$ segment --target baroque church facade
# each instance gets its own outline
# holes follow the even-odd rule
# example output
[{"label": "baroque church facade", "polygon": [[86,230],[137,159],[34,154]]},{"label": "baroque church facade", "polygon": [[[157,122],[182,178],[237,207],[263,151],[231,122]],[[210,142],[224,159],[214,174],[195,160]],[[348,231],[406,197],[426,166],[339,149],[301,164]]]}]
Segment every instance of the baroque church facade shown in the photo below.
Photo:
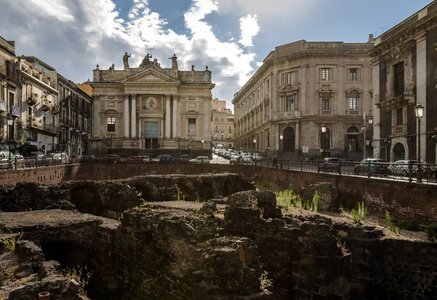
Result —
[{"label": "baroque church facade", "polygon": [[195,154],[206,153],[211,149],[211,105],[212,95],[211,91],[215,85],[211,82],[211,72],[207,67],[202,71],[196,71],[193,65],[190,71],[182,71],[178,69],[177,57],[173,54],[171,68],[162,68],[157,59],[151,60],[151,56],[147,54],[138,67],[129,67],[129,56],[126,52],[123,58],[124,69],[116,71],[114,64],[107,70],[100,69],[98,65],[93,72],[93,81],[90,83],[93,89],[93,119],[91,144],[91,153],[100,156],[110,153],[118,154],[122,156],[146,154],[154,155],[165,154],[179,155],[185,153]]}]

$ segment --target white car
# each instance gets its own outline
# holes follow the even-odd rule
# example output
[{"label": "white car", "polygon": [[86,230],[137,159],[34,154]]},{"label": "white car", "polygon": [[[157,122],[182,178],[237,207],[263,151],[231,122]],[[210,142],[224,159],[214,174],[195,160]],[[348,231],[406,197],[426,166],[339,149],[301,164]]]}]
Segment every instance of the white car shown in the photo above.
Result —
[{"label": "white car", "polygon": [[250,155],[243,155],[242,158],[243,158],[243,162],[244,164],[248,164],[252,163],[252,159]]},{"label": "white car", "polygon": [[193,164],[210,164],[210,161],[208,157],[206,156],[199,156],[195,158],[188,161],[188,163]]},{"label": "white car", "polygon": [[261,154],[259,153],[254,153],[252,156],[252,160],[255,161],[261,161],[262,159]]},{"label": "white car", "polygon": [[418,168],[416,160],[397,160],[389,166],[389,170],[391,174],[395,175],[408,176],[409,174],[409,166],[411,162],[411,174],[414,175],[417,173],[417,168]]}]

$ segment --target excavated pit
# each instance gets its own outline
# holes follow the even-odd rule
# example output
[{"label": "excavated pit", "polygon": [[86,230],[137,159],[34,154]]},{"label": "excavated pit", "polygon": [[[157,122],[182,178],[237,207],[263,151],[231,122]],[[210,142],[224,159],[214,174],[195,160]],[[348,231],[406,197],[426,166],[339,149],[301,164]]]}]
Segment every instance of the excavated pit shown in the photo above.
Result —
[{"label": "excavated pit", "polygon": [[0,203],[1,237],[11,239],[11,233],[24,232],[16,251],[0,253],[1,272],[0,299],[34,299],[39,292],[49,291],[52,299],[77,299],[78,285],[58,274],[61,267],[86,267],[93,274],[86,290],[90,299],[360,299],[431,298],[436,294],[437,249],[435,243],[399,239],[384,235],[381,230],[343,222],[339,223],[318,214],[311,214],[307,216],[284,214],[276,205],[275,193],[268,191],[255,191],[252,184],[234,174],[212,174],[188,177],[178,175],[144,176],[118,181],[80,181],[51,185],[22,185],[0,187]]}]

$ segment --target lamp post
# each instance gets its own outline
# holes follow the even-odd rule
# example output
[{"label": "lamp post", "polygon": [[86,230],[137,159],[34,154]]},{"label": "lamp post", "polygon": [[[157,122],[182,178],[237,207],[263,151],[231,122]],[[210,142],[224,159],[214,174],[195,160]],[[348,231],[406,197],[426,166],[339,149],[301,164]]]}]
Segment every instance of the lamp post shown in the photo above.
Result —
[{"label": "lamp post", "polygon": [[283,133],[281,133],[280,136],[280,166],[282,170],[282,160],[283,144]]},{"label": "lamp post", "polygon": [[202,156],[202,165],[204,161],[203,153],[204,154],[203,150],[204,148],[204,139],[201,140],[202,146],[202,152],[201,150]]},{"label": "lamp post", "polygon": [[253,142],[253,147],[255,153],[256,151],[256,140],[254,137]]},{"label": "lamp post", "polygon": [[8,128],[8,141],[9,159],[9,164],[11,164],[11,144],[13,137],[13,131],[12,129],[14,124],[14,120],[10,115],[7,120]]},{"label": "lamp post", "polygon": [[417,182],[420,183],[422,182],[421,165],[421,144],[420,133],[421,119],[423,116],[424,111],[424,107],[421,104],[417,104],[415,107],[415,115],[417,119],[418,123],[418,128],[417,132],[418,132],[417,136],[418,142],[418,152],[417,159],[418,163],[417,170]]},{"label": "lamp post", "polygon": [[363,145],[364,159],[366,159],[366,151],[367,147],[366,134],[367,127],[372,124],[373,120],[372,118],[369,118],[366,124],[366,118],[365,113],[363,119],[364,122],[362,130],[363,130],[363,134],[364,140]]},{"label": "lamp post", "polygon": [[324,156],[323,141],[323,137],[327,130],[327,126],[323,123],[321,127],[321,144],[319,145],[321,145],[322,159]]}]

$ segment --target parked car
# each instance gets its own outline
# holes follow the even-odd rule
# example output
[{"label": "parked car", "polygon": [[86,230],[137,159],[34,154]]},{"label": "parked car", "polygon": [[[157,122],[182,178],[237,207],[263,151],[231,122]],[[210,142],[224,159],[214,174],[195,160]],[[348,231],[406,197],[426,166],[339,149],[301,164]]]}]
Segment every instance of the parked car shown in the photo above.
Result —
[{"label": "parked car", "polygon": [[323,161],[321,166],[321,170],[325,172],[339,172],[340,170],[340,160],[336,157],[325,157]]},{"label": "parked car", "polygon": [[262,159],[262,157],[260,153],[253,153],[252,158],[253,161],[261,161]]},{"label": "parked car", "polygon": [[387,176],[390,172],[387,165],[384,160],[377,158],[367,158],[360,161],[359,164],[354,167],[354,172],[356,175],[360,175],[360,174],[364,175],[368,174],[369,168],[370,165],[370,171],[372,175],[382,175]]},{"label": "parked car", "polygon": [[108,154],[106,155],[104,156],[106,157],[103,157],[102,161],[106,163],[116,163],[121,162],[121,157],[119,155],[115,154]]},{"label": "parked car", "polygon": [[237,154],[233,154],[230,159],[230,165],[234,165],[243,163],[242,157],[241,156]]},{"label": "parked car", "polygon": [[5,168],[14,168],[15,160],[15,154],[11,153],[13,152],[5,151],[1,151],[0,154],[0,168],[4,169]]},{"label": "parked car", "polygon": [[157,163],[170,164],[175,162],[174,156],[168,155],[162,154],[164,155],[159,155],[151,160],[152,163]]},{"label": "parked car", "polygon": [[189,161],[190,164],[209,164],[210,162],[209,158],[206,156],[199,156],[195,158],[190,160]]},{"label": "parked car", "polygon": [[68,154],[64,153],[53,153],[49,155],[48,162],[51,164],[65,164],[70,162],[70,158],[69,158]]},{"label": "parked car", "polygon": [[177,160],[176,158],[176,163],[180,163],[178,164],[184,163],[188,163],[191,158],[191,156],[187,154],[183,155],[181,155]]},{"label": "parked car", "polygon": [[47,157],[44,155],[39,153],[37,154],[33,154],[29,157],[25,157],[25,162],[26,166],[34,166],[39,165],[37,166],[47,165]]},{"label": "parked car", "polygon": [[94,162],[95,160],[95,156],[93,155],[80,155],[82,156],[78,156],[78,162],[81,163],[85,163]]},{"label": "parked car", "polygon": [[242,156],[243,162],[245,164],[250,164],[252,163],[252,159],[250,155],[248,154]]},{"label": "parked car", "polygon": [[128,157],[129,158],[123,160],[123,162],[132,163],[143,163],[144,161],[143,156],[132,156]]},{"label": "parked car", "polygon": [[417,172],[417,168],[418,168],[416,160],[397,160],[388,167],[390,174],[396,175],[409,176],[409,166],[411,162],[411,175],[415,175]]}]

